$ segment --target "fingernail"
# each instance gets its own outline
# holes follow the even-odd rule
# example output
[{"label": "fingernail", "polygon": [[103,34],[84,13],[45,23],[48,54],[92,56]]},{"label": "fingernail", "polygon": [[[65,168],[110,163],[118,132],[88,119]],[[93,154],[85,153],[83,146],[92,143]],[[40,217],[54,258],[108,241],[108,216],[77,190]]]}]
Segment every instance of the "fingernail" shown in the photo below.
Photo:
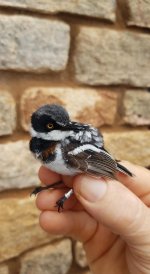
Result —
[{"label": "fingernail", "polygon": [[95,179],[91,177],[85,176],[80,176],[75,187],[75,191],[81,196],[85,199],[89,201],[90,202],[94,202],[100,200],[105,195],[107,188],[107,182],[106,182],[102,179]]}]

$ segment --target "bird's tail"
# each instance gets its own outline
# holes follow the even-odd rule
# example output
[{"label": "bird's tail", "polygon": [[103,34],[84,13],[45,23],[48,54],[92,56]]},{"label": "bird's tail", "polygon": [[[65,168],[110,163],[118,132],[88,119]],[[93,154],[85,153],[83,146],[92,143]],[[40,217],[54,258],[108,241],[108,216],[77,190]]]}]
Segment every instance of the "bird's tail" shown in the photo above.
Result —
[{"label": "bird's tail", "polygon": [[134,175],[125,167],[117,162],[117,170],[129,176],[133,177]]}]

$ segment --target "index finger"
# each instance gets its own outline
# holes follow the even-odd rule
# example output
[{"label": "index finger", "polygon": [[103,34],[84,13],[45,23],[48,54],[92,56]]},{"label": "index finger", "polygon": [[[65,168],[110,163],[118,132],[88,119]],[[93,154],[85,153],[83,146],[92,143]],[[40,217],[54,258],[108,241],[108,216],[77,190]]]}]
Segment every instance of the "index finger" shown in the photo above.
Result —
[{"label": "index finger", "polygon": [[46,185],[50,185],[51,184],[62,180],[62,179],[61,175],[58,174],[54,172],[43,166],[41,166],[38,173],[39,178],[42,183]]},{"label": "index finger", "polygon": [[64,182],[65,185],[71,188],[72,188],[72,178],[74,177],[67,175],[63,175],[63,176],[59,174],[54,172],[43,166],[41,166],[39,170],[39,171],[38,175],[42,183],[46,185],[49,185],[56,182],[60,181]]}]

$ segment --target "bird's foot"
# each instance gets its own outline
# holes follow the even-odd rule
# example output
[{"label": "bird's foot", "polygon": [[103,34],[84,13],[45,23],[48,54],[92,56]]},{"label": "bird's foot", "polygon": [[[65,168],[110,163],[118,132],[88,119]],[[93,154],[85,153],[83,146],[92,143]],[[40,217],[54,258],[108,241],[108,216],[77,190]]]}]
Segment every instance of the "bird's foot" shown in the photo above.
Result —
[{"label": "bird's foot", "polygon": [[34,189],[31,193],[30,196],[35,195],[36,195],[42,191],[45,190],[54,188],[57,189],[59,185],[60,187],[60,185],[64,183],[61,181],[57,181],[59,182],[56,182],[50,185],[44,186],[39,186]]},{"label": "bird's foot", "polygon": [[44,189],[45,189],[45,187],[39,186],[40,187],[36,187],[30,194],[30,196],[35,195],[35,196]]},{"label": "bird's foot", "polygon": [[55,207],[57,207],[59,214],[62,210],[63,212],[64,206],[64,202],[65,202],[67,198],[64,196],[60,198],[56,203]]}]

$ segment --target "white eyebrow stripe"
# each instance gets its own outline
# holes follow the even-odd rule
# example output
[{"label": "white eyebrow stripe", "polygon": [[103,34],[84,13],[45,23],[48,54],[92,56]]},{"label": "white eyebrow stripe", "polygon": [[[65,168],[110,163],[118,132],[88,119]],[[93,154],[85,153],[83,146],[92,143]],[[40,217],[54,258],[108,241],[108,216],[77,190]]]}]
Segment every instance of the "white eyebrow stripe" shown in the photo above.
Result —
[{"label": "white eyebrow stripe", "polygon": [[89,144],[85,144],[85,145],[80,146],[69,152],[68,153],[68,154],[75,155],[76,155],[86,150],[90,150],[100,153],[101,149],[98,148],[93,145]]}]

